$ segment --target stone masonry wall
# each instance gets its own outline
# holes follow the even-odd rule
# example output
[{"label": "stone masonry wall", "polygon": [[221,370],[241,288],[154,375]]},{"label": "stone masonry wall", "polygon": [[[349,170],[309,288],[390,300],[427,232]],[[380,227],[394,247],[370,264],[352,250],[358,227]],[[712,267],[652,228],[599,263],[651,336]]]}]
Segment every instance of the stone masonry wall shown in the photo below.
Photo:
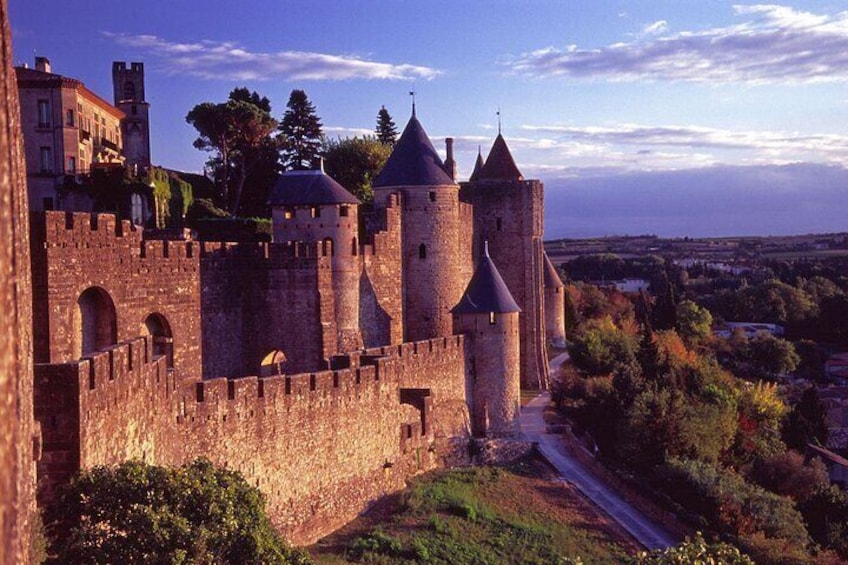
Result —
[{"label": "stone masonry wall", "polygon": [[35,361],[41,363],[60,363],[78,359],[81,335],[77,311],[77,300],[88,288],[97,287],[107,293],[115,307],[117,342],[143,335],[144,322],[150,314],[159,314],[165,318],[173,334],[174,366],[178,374],[199,375],[201,367],[199,260],[197,243],[180,241],[142,241],[141,233],[126,221],[116,222],[114,215],[58,212],[33,212],[31,224],[32,242],[35,346]]},{"label": "stone masonry wall", "polygon": [[[44,485],[42,503],[49,503],[55,485],[65,480],[74,467],[116,463],[133,456],[158,464],[176,465],[204,456],[221,465],[238,470],[267,496],[269,515],[292,544],[309,543],[346,523],[379,497],[402,488],[409,476],[457,457],[448,450],[463,451],[462,435],[447,440],[436,437],[450,429],[460,429],[468,414],[456,409],[465,402],[464,378],[465,348],[463,337],[457,337],[397,346],[334,358],[335,371],[258,378],[195,380],[171,380],[162,357],[153,358],[146,339],[131,340],[78,362],[38,366],[38,419],[46,429],[44,455],[39,474]],[[418,410],[404,398],[424,398]],[[457,422],[441,421],[437,418],[456,412]]]},{"label": "stone masonry wall", "polygon": [[545,346],[543,230],[543,187],[540,181],[492,181],[463,183],[461,197],[474,207],[474,257],[480,257],[483,241],[489,240],[489,251],[512,295],[523,311],[520,315],[521,351],[521,383],[524,388],[545,388],[547,384],[547,356]]},{"label": "stone masonry wall", "polygon": [[315,370],[322,360],[338,353],[330,251],[315,242],[309,244],[234,244],[204,243],[201,252],[202,323],[203,329],[204,359],[203,374],[205,378],[259,374],[261,359],[274,350],[282,351],[287,359],[286,369],[290,371]]},{"label": "stone masonry wall", "polygon": [[369,235],[370,242],[361,248],[362,268],[359,285],[360,299],[360,326],[365,347],[371,347],[390,344],[400,344],[403,340],[403,298],[401,272],[402,268],[401,217],[397,195],[390,195],[383,208],[378,210],[377,217],[378,230]]},{"label": "stone masonry wall", "polygon": [[32,402],[33,389],[32,368],[32,303],[24,155],[16,79],[13,66],[7,2],[2,0],[0,4],[0,77],[0,187],[0,238],[4,242],[0,249],[0,470],[0,564],[29,563],[32,522],[35,515],[35,470],[33,458],[38,456],[38,433],[33,421]]}]

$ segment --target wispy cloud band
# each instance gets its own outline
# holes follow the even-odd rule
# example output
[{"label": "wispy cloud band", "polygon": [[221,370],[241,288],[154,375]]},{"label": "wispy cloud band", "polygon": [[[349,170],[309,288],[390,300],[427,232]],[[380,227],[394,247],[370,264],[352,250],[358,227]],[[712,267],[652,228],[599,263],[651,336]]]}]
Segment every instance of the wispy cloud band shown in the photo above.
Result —
[{"label": "wispy cloud band", "polygon": [[645,28],[645,39],[613,44],[595,49],[581,49],[574,45],[561,49],[552,46],[532,51],[513,58],[506,63],[514,72],[540,78],[551,77],[593,78],[616,81],[655,80],[724,83],[804,83],[848,81],[848,11],[832,15],[819,15],[779,5],[738,5],[733,7],[737,16],[748,18],[740,24],[697,31],[668,32],[668,22],[660,21]]},{"label": "wispy cloud band", "polygon": [[235,42],[206,40],[188,43],[170,41],[155,35],[140,35],[104,32],[105,36],[121,45],[137,49],[159,58],[159,63],[168,73],[187,75],[205,79],[246,80],[262,80],[278,78],[293,80],[331,80],[335,81],[359,79],[370,80],[431,80],[442,72],[430,67],[407,64],[396,64],[373,61],[354,56],[289,50],[267,53],[249,51]]}]

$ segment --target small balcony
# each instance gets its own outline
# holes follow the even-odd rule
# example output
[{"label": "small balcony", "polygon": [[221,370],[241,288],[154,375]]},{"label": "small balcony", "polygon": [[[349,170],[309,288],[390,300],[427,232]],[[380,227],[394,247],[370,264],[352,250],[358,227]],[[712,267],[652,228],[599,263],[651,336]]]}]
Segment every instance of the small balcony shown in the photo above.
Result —
[{"label": "small balcony", "polygon": [[91,133],[87,131],[83,130],[79,130],[79,142],[81,143],[85,143],[90,141],[91,139]]}]

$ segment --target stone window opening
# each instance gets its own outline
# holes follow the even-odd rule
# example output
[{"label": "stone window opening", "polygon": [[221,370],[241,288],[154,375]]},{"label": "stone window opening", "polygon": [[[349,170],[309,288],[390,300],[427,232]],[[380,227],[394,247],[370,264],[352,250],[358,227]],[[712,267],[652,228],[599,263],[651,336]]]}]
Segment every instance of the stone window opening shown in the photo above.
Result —
[{"label": "stone window opening", "polygon": [[169,324],[167,320],[163,315],[156,313],[152,313],[145,318],[144,327],[145,335],[150,337],[152,341],[152,349],[154,357],[163,356],[166,358],[166,366],[170,369],[174,369],[173,335]]},{"label": "stone window opening", "polygon": [[287,207],[284,211],[284,218],[287,220],[294,218],[295,214],[293,209]]},{"label": "stone window opening", "polygon": [[358,244],[357,237],[353,237],[352,240],[352,247],[351,251],[353,256],[357,256],[358,254]]},{"label": "stone window opening", "polygon": [[495,312],[489,312],[489,324],[491,325],[495,325],[496,323],[496,317]]},{"label": "stone window opening", "polygon": [[425,243],[421,243],[419,247],[419,259],[426,259],[427,252]]},{"label": "stone window opening", "polygon": [[114,303],[107,291],[99,287],[89,287],[79,296],[73,318],[74,338],[74,357],[79,358],[107,348],[117,343],[117,318]]},{"label": "stone window opening", "polygon": [[436,192],[434,191],[430,191],[429,194],[429,198],[431,202],[436,202]]},{"label": "stone window opening", "polygon": [[318,218],[321,216],[321,212],[320,207],[316,206],[312,206],[310,211],[311,213],[311,217],[314,218]]},{"label": "stone window opening", "polygon": [[347,206],[341,206],[339,210],[339,216],[342,217],[348,217],[349,213],[349,207]]},{"label": "stone window opening", "polygon": [[74,110],[72,109],[67,109],[66,112],[66,125],[69,127],[74,127],[75,125]]},{"label": "stone window opening", "polygon": [[322,240],[322,255],[327,256],[333,256],[334,252],[334,247],[332,238],[328,237]]}]

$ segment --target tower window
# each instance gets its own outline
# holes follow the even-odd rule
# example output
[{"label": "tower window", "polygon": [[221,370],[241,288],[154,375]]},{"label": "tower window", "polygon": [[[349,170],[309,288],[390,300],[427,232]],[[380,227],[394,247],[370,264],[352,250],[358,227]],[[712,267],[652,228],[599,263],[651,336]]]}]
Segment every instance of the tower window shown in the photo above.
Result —
[{"label": "tower window", "polygon": [[311,217],[314,218],[318,218],[321,216],[321,212],[320,207],[316,206],[312,206],[314,207],[311,207]]},{"label": "tower window", "polygon": [[422,243],[419,247],[419,259],[426,259],[426,245]]},{"label": "tower window", "polygon": [[491,325],[495,325],[496,321],[495,312],[489,312],[489,324]]},{"label": "tower window", "polygon": [[74,127],[75,125],[74,110],[72,109],[67,109],[66,112],[66,125],[70,127]]},{"label": "tower window", "polygon": [[287,220],[292,219],[294,216],[294,210],[290,208],[286,208],[284,211],[284,218]]},{"label": "tower window", "polygon": [[67,172],[70,173],[75,173],[76,171],[76,158],[73,156],[68,156],[67,161]]},{"label": "tower window", "polygon": [[348,206],[341,206],[339,210],[339,213],[340,217],[347,217],[349,213],[349,209]]},{"label": "tower window", "polygon": [[435,202],[436,200],[436,192],[434,191],[430,191],[429,194],[429,198],[431,202]]}]

